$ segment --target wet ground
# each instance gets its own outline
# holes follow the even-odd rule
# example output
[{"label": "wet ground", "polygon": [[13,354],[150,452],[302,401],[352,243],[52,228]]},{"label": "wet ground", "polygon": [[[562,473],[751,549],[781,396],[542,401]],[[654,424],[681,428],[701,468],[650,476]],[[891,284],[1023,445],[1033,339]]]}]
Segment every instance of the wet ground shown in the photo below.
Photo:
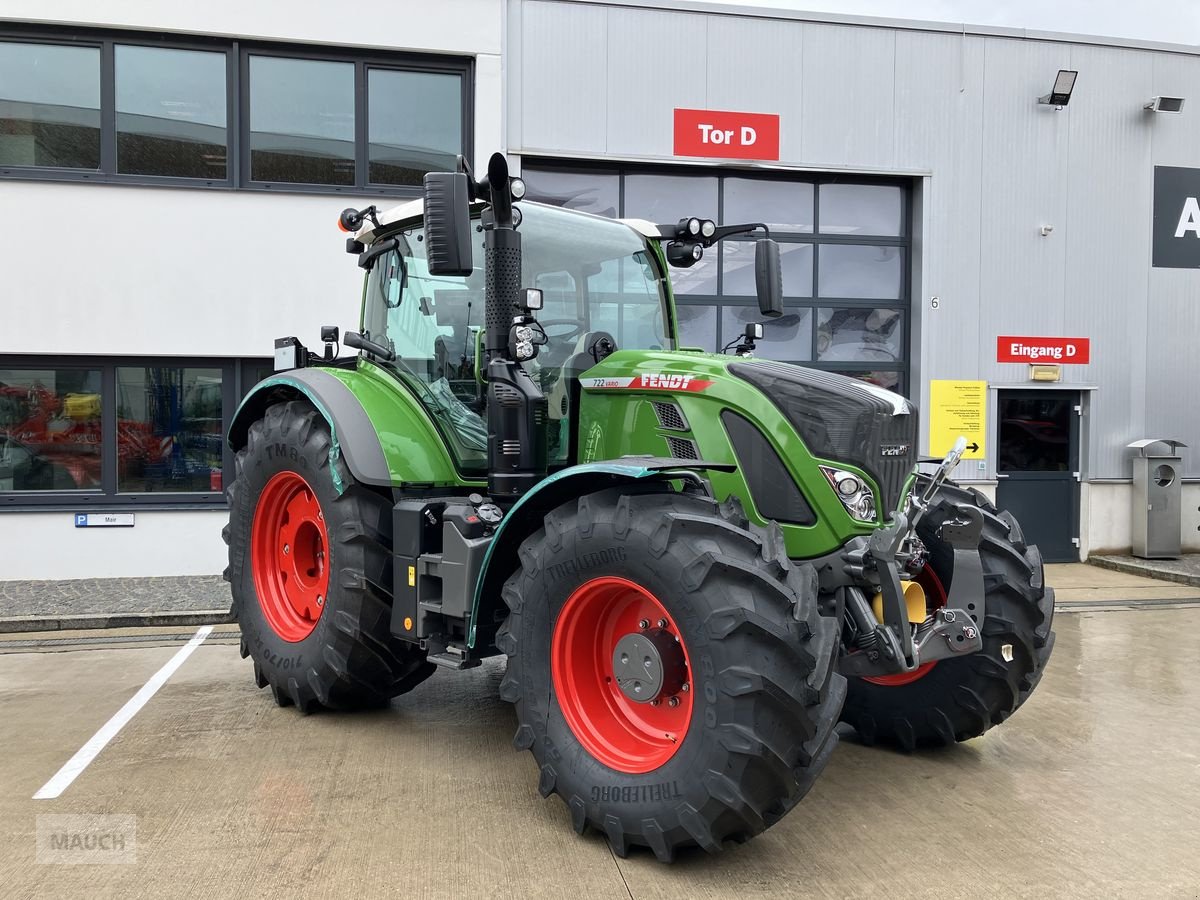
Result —
[{"label": "wet ground", "polygon": [[[538,796],[533,758],[510,748],[514,713],[496,696],[501,669],[495,664],[464,673],[441,672],[423,686],[376,713],[302,715],[279,707],[253,685],[250,663],[238,657],[234,631],[217,629],[56,799],[31,798],[190,638],[127,632],[54,635],[55,644],[22,634],[0,641],[0,893],[7,897],[302,897],[321,896],[654,898],[805,897],[1197,898],[1200,892],[1200,649],[1192,636],[1200,626],[1200,606],[1179,607],[1059,613],[1055,654],[1037,693],[1013,719],[979,739],[944,751],[909,756],[860,746],[847,736],[806,801],[766,834],[714,857],[690,852],[668,868],[644,853],[618,861],[599,835],[575,836],[563,804]],[[136,862],[106,866],[36,862],[37,815],[131,815]]]}]

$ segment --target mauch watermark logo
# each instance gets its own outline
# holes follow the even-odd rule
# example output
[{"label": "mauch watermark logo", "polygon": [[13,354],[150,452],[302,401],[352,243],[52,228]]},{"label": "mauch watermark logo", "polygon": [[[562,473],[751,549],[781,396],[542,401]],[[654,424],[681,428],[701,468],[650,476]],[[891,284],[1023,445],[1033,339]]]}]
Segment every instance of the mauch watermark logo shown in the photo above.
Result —
[{"label": "mauch watermark logo", "polygon": [[36,816],[36,861],[41,864],[136,864],[136,815],[87,815],[47,814]]}]

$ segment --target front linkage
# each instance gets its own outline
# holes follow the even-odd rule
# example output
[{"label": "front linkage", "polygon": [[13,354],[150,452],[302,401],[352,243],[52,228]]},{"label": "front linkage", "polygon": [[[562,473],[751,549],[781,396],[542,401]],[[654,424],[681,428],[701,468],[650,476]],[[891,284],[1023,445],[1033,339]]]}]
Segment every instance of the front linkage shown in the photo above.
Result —
[{"label": "front linkage", "polygon": [[[914,487],[906,511],[897,515],[892,523],[866,538],[857,538],[817,568],[822,572],[822,590],[839,594],[852,635],[839,667],[844,676],[870,677],[912,672],[925,663],[977,653],[983,646],[979,625],[985,614],[985,587],[978,549],[983,530],[983,516],[977,508],[964,504],[956,504],[956,517],[938,528],[938,537],[953,549],[953,581],[946,605],[918,621],[912,621],[902,574],[916,575],[925,564],[924,548],[915,530],[933,497],[960,460],[966,443],[961,439],[943,461],[921,494]],[[882,622],[868,600],[863,587],[870,587],[881,600]]]}]

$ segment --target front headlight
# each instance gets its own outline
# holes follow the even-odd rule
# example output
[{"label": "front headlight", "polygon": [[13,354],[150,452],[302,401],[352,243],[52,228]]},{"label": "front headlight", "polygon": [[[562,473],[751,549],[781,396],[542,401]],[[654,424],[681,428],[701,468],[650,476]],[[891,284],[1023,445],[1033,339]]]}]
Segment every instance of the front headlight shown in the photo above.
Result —
[{"label": "front headlight", "polygon": [[856,520],[866,522],[874,522],[876,518],[876,504],[873,492],[861,477],[847,471],[825,466],[818,467],[828,480],[830,485],[849,513]]}]

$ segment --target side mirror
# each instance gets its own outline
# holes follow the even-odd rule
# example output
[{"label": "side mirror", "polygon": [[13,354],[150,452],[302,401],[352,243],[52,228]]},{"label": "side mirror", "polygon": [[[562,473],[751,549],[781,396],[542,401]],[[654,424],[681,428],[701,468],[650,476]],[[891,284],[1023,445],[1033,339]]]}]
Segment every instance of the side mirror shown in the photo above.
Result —
[{"label": "side mirror", "polygon": [[424,219],[427,261],[429,273],[436,276],[469,276],[473,271],[468,176],[464,173],[432,172],[424,175]]},{"label": "side mirror", "polygon": [[778,243],[771,239],[761,239],[756,241],[755,256],[755,268],[756,290],[760,312],[764,317],[777,318],[783,314],[783,296],[780,254]]}]

